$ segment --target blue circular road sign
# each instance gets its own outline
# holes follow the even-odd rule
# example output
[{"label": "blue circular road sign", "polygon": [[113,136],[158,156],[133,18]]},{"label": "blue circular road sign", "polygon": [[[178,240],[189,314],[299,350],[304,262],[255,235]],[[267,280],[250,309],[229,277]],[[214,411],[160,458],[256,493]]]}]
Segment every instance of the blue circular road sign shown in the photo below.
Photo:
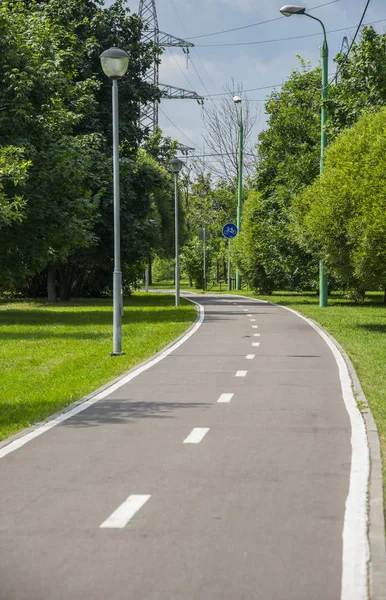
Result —
[{"label": "blue circular road sign", "polygon": [[222,232],[225,238],[231,239],[234,238],[237,234],[238,233],[238,229],[236,225],[232,223],[228,223],[223,227]]}]

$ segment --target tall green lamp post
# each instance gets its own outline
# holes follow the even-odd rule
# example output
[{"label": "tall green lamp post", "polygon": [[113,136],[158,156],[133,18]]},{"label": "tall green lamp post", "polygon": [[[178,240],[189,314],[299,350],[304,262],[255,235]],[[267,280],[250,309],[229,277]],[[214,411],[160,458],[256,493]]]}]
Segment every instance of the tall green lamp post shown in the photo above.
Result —
[{"label": "tall green lamp post", "polygon": [[[238,194],[237,217],[237,224],[238,232],[240,232],[241,228],[242,202],[243,186],[242,180],[243,176],[243,129],[242,108],[242,104],[240,96],[234,96],[233,101],[240,106],[239,117],[239,133],[238,156]],[[236,289],[241,291],[241,275],[239,270],[237,268],[236,273]]]},{"label": "tall green lamp post", "polygon": [[[324,156],[327,143],[325,125],[327,118],[327,111],[325,107],[325,101],[327,97],[328,89],[328,47],[325,26],[321,20],[307,13],[305,7],[294,5],[286,5],[279,9],[284,16],[289,17],[295,14],[304,15],[319,22],[322,26],[324,38],[323,46],[321,48],[322,78],[322,92],[321,115],[321,139],[320,162],[320,174],[323,174],[324,164]],[[319,264],[319,274],[320,280],[319,291],[319,306],[323,307],[327,306],[328,293],[327,290],[327,277],[325,271],[324,261],[322,259]]]}]

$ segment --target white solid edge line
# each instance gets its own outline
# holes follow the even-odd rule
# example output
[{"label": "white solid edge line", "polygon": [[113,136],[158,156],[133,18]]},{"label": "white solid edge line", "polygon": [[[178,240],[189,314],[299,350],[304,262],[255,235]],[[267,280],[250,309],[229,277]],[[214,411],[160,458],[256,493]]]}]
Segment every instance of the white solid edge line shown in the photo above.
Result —
[{"label": "white solid edge line", "polygon": [[343,543],[341,590],[341,600],[368,600],[368,584],[367,575],[370,553],[367,533],[368,521],[368,486],[370,469],[368,445],[365,424],[354,397],[350,375],[344,359],[339,350],[326,334],[312,321],[289,307],[281,306],[306,321],[321,336],[332,352],[338,367],[343,399],[351,424],[351,443],[352,451],[349,490],[346,500],[343,531],[342,535]]},{"label": "white solid edge line", "polygon": [[234,394],[235,393],[222,393],[218,399],[217,402],[220,403],[229,403],[231,400]]},{"label": "white solid edge line", "polygon": [[148,369],[162,360],[179,347],[197,331],[201,325],[204,319],[204,306],[189,298],[190,301],[199,307],[199,318],[190,331],[174,344],[151,360],[145,364],[139,367],[117,382],[88,400],[65,412],[31,432],[17,439],[0,449],[0,459],[23,446],[32,440],[61,423],[78,414],[112,393]]},{"label": "white solid edge line", "polygon": [[200,443],[209,430],[209,428],[194,428],[191,432],[185,439],[183,442],[185,444],[196,444]]},{"label": "white solid edge line", "polygon": [[247,371],[245,370],[238,370],[235,375],[237,377],[245,377],[247,373]]},{"label": "white solid edge line", "polygon": [[102,529],[107,528],[124,528],[130,520],[149,499],[151,495],[130,495],[99,527]]}]

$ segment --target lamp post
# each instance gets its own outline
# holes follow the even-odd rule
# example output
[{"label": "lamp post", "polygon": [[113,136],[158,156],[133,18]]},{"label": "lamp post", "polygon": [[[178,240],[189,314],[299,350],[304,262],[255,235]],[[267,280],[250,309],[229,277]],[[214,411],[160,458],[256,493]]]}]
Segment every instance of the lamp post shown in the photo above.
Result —
[{"label": "lamp post", "polygon": [[175,305],[178,306],[180,305],[180,284],[179,261],[179,256],[178,239],[179,235],[178,228],[178,175],[183,165],[183,162],[177,158],[172,158],[169,163],[169,167],[171,171],[174,175],[174,188],[175,210]]},{"label": "lamp post", "polygon": [[118,120],[118,86],[117,81],[124,76],[128,68],[129,57],[126,52],[116,47],[112,47],[100,54],[101,65],[103,70],[106,75],[112,82],[112,116],[113,138],[113,186],[114,208],[114,261],[113,284],[113,351],[109,354],[114,355],[122,355],[122,278],[120,254],[120,198],[119,175],[119,152],[118,147],[119,143]]},{"label": "lamp post", "polygon": [[[238,233],[241,229],[242,201],[242,195],[243,191],[242,182],[243,173],[242,175],[243,163],[243,131],[242,108],[242,102],[240,96],[234,96],[233,101],[240,106],[239,117],[239,133],[238,156],[238,194],[237,217],[237,223]],[[241,291],[241,275],[239,270],[237,268],[236,273],[236,289]]]},{"label": "lamp post", "polygon": [[[325,26],[321,20],[307,13],[305,7],[294,5],[286,5],[279,9],[284,16],[289,17],[295,14],[304,15],[319,22],[322,26],[324,38],[323,46],[321,48],[322,80],[321,125],[320,167],[320,174],[322,174],[324,169],[324,158],[327,141],[325,127],[327,116],[327,111],[325,106],[325,102],[328,92],[328,47]],[[324,261],[320,259],[319,268],[319,275],[320,279],[319,292],[319,306],[323,307],[327,306],[328,297],[327,282],[327,277],[325,271]]]}]

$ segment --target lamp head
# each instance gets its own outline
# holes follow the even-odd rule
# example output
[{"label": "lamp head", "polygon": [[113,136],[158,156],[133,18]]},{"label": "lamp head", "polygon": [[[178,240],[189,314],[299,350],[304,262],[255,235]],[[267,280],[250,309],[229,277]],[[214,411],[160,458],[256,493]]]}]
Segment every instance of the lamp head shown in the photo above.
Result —
[{"label": "lamp head", "polygon": [[183,162],[179,159],[175,157],[176,158],[171,159],[169,163],[169,167],[172,173],[174,174],[178,174],[180,171],[183,165]]},{"label": "lamp head", "polygon": [[129,59],[129,55],[123,50],[119,48],[115,47],[111,47],[100,55],[101,65],[104,72],[110,79],[119,79],[123,77],[126,73],[128,68]]},{"label": "lamp head", "polygon": [[237,104],[237,103],[241,103],[241,99],[240,97],[236,95],[236,96],[233,97],[233,101]]},{"label": "lamp head", "polygon": [[284,16],[289,17],[293,15],[294,14],[304,14],[306,10],[306,8],[301,6],[295,5],[284,5],[284,6],[280,8],[280,11]]}]

